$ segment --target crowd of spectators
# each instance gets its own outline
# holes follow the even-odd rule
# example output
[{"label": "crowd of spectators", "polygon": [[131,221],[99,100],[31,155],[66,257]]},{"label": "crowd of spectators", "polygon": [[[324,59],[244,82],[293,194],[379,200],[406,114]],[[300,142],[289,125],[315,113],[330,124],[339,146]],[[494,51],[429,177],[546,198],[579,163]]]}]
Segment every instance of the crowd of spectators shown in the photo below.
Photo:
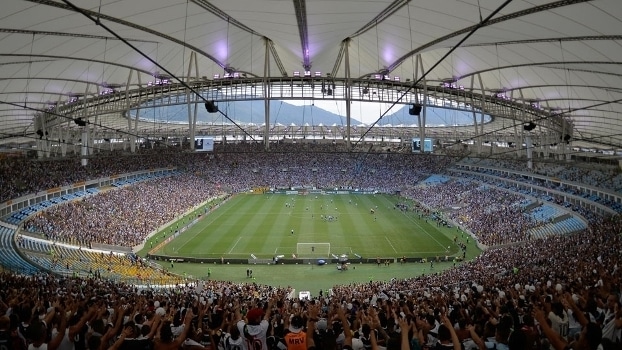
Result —
[{"label": "crowd of spectators", "polygon": [[[137,185],[57,206],[27,220],[24,225],[28,230],[43,233],[50,239],[64,241],[69,239],[78,240],[81,244],[100,243],[134,246],[142,243],[149,233],[210,197],[220,194],[240,192],[257,187],[284,188],[349,188],[370,189],[388,193],[398,192],[429,207],[444,210],[449,218],[475,234],[479,242],[488,246],[518,242],[529,238],[529,230],[537,226],[537,222],[523,213],[520,204],[524,199],[522,195],[498,188],[490,178],[471,175],[471,181],[456,180],[431,186],[414,186],[431,174],[443,173],[452,162],[452,158],[444,156],[368,152],[352,153],[336,153],[332,144],[313,145],[279,144],[269,152],[261,152],[249,144],[228,145],[228,152],[202,153],[152,153],[126,157],[131,160],[154,167],[167,165],[177,167],[180,173],[162,180],[145,182]],[[563,198],[554,197],[554,201],[563,204]],[[127,159],[121,156],[119,163],[125,163]],[[581,211],[581,206],[573,209]]]},{"label": "crowd of spectators", "polygon": [[[217,145],[215,153],[197,153],[182,151],[177,148],[155,149],[142,149],[136,153],[117,151],[99,154],[89,158],[87,166],[82,166],[80,157],[34,160],[23,158],[7,158],[0,161],[0,202],[28,194],[98,178],[148,169],[174,167],[213,176],[215,181],[230,182],[233,175],[237,177],[232,190],[262,183],[286,186],[297,186],[315,183],[321,186],[339,186],[350,180],[361,159],[360,154],[369,154],[371,158],[388,156],[372,152],[345,152],[345,145],[302,143],[304,144],[273,144],[270,152],[263,152],[262,145],[251,143]],[[441,170],[450,162],[450,158],[442,156],[398,154],[390,156],[394,163],[399,164],[401,159],[406,159],[409,165],[417,165],[411,172]],[[378,171],[394,168],[380,164]],[[418,170],[418,164],[422,164],[422,169]]]},{"label": "crowd of spectators", "polygon": [[316,294],[309,300],[298,300],[290,287],[278,288],[250,283],[233,283],[225,281],[198,281],[168,289],[142,289],[99,279],[64,278],[46,275],[24,276],[2,273],[0,277],[3,287],[0,291],[0,341],[5,341],[12,349],[41,348],[44,343],[48,350],[65,349],[232,349],[233,344],[242,349],[400,349],[404,350],[427,349],[619,349],[622,326],[621,282],[622,220],[615,218],[596,222],[587,233],[555,237],[487,251],[477,258],[446,271],[405,279],[389,279],[360,284],[339,285]]},{"label": "crowd of spectators", "polygon": [[[135,153],[121,151],[103,152],[89,158],[87,166],[82,166],[80,157],[55,158],[36,160],[21,158],[7,158],[0,161],[0,203],[20,196],[52,188],[69,185],[86,180],[146,169],[174,166],[184,167],[190,164],[208,162],[212,154],[186,152],[174,147],[165,148],[147,149],[141,148]],[[337,160],[343,160],[345,152],[349,154],[352,162],[360,161],[360,154],[370,154],[376,156],[388,150],[362,144],[357,147],[357,152],[348,153],[343,143],[272,143],[269,153],[264,153],[261,145],[253,143],[215,145],[215,154],[228,155],[235,153],[244,154],[252,153],[259,163],[262,158],[279,153],[288,154],[295,153],[301,157],[300,162],[310,160],[304,155],[315,154],[342,154]],[[574,165],[567,166],[536,162],[531,172],[555,178],[587,184],[606,189],[617,190],[622,188],[622,175],[616,166],[604,166],[584,168]],[[461,162],[521,171],[526,171],[525,160],[491,159],[466,159]],[[432,166],[442,170],[453,160],[462,157],[434,156]],[[389,154],[399,164],[401,159],[408,159],[409,154]],[[286,162],[292,161],[291,156]]]},{"label": "crowd of spectators", "polygon": [[[498,186],[499,182],[487,176],[489,175],[522,183],[558,191],[587,199],[608,207],[622,214],[622,205],[614,200],[595,195],[560,182],[554,178],[541,179],[539,178],[532,178],[523,176],[524,170],[510,169],[516,171],[516,173],[508,172],[497,167],[488,168],[487,166],[479,168],[470,168],[468,173],[459,167],[448,169],[448,172],[456,176],[470,178],[489,183]],[[552,201],[559,205],[567,207],[572,207],[576,211],[582,210],[577,206],[573,206],[564,196],[545,193],[532,192],[532,195],[541,197],[542,200],[548,201]],[[609,190],[613,189],[602,186],[593,186]],[[482,175],[471,174],[472,172],[481,173]]]},{"label": "crowd of spectators", "polygon": [[479,242],[488,246],[517,242],[528,239],[530,229],[535,227],[539,224],[529,216],[524,214],[521,204],[526,198],[522,195],[486,185],[480,182],[461,179],[455,179],[444,183],[434,185],[413,187],[405,191],[403,195],[422,203],[429,207],[441,210],[453,221],[475,234]]},{"label": "crowd of spectators", "polygon": [[[95,278],[65,278],[48,275],[22,276],[0,272],[0,344],[10,349],[175,349],[180,348],[237,349],[391,349],[414,350],[427,347],[433,349],[621,349],[622,223],[619,217],[608,219],[593,216],[588,231],[579,234],[558,236],[485,251],[479,257],[446,271],[405,279],[389,279],[361,284],[338,285],[307,300],[293,299],[293,289],[223,281],[198,281],[168,289],[144,289]],[[287,187],[300,186],[378,188],[387,192],[397,191],[432,208],[447,209],[452,219],[475,232],[482,243],[491,245],[524,240],[524,231],[534,224],[519,210],[523,196],[471,180],[453,180],[433,186],[414,186],[428,174],[440,173],[452,160],[444,157],[386,154],[339,154],[329,145],[317,146],[317,152],[290,153],[298,147],[286,144],[269,153],[245,152],[249,145],[231,146],[231,153],[199,154],[182,153],[129,156],[116,162],[141,168],[177,166],[181,174],[154,181],[148,181],[56,207],[32,219],[26,225],[41,230],[53,240],[74,234],[86,241],[135,245],[151,230],[207,198],[224,192],[239,191],[256,186]],[[4,176],[9,173],[24,177],[22,184],[36,183],[36,176],[44,176],[42,165],[53,170],[44,181],[46,186],[59,185],[66,168],[51,161],[30,163],[19,159],[17,170],[35,166],[34,177],[2,168],[2,183],[20,183]],[[110,169],[94,160],[89,163],[97,170],[80,170],[65,180],[70,182],[130,170],[110,164]],[[24,185],[30,191],[38,185]]]},{"label": "crowd of spectators", "polygon": [[149,233],[209,198],[226,193],[234,193],[258,187],[285,188],[315,187],[320,188],[367,188],[389,193],[394,193],[416,183],[432,173],[440,171],[449,163],[449,158],[426,155],[368,154],[359,154],[324,152],[281,153],[233,152],[210,155],[182,153],[172,156],[179,173],[163,179],[142,182],[130,187],[112,190],[103,190],[101,194],[55,206],[26,220],[24,226],[29,231],[42,233],[51,240],[60,241],[77,240],[80,244],[99,243],[133,246],[142,243]]},{"label": "crowd of spectators", "polygon": [[510,169],[519,172],[528,172],[548,177],[592,186],[613,191],[618,191],[622,189],[622,173],[618,164],[613,165],[601,164],[587,164],[575,163],[567,164],[540,162],[533,162],[533,169],[526,168],[526,160],[489,158],[464,158],[461,163],[501,169]]},{"label": "crowd of spectators", "polygon": [[208,199],[222,194],[214,185],[195,175],[185,173],[152,181],[147,181],[115,190],[109,190],[97,195],[58,205],[30,218],[25,224],[26,230],[43,233],[49,240],[60,241],[77,240],[80,244],[99,243],[132,247],[142,243],[148,234]]}]

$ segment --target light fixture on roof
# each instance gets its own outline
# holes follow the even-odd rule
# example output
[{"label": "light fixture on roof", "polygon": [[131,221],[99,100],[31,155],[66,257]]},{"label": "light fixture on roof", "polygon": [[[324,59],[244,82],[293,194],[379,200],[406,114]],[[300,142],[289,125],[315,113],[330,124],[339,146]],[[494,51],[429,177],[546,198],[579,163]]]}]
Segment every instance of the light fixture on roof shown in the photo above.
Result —
[{"label": "light fixture on roof", "polygon": [[536,128],[536,124],[534,122],[530,121],[529,123],[524,125],[523,127],[525,131],[531,131],[535,129]]},{"label": "light fixture on roof", "polygon": [[317,71],[315,73],[315,77],[321,77],[321,72]]},{"label": "light fixture on roof", "polygon": [[294,77],[300,77],[300,71],[294,71],[293,74]]},{"label": "light fixture on roof", "polygon": [[58,102],[48,101],[47,104],[47,108],[48,110],[52,110],[57,106]]},{"label": "light fixture on roof", "polygon": [[86,126],[87,122],[85,121],[80,117],[79,118],[75,118],[74,121],[75,124],[82,127],[85,126]]},{"label": "light fixture on roof", "polygon": [[205,107],[208,113],[216,113],[219,111],[218,107],[213,100],[211,100],[205,102]]},{"label": "light fixture on roof", "polygon": [[450,89],[457,89],[458,87],[456,83],[458,81],[454,78],[449,78],[451,79],[444,79],[441,83],[440,85],[445,88]]}]

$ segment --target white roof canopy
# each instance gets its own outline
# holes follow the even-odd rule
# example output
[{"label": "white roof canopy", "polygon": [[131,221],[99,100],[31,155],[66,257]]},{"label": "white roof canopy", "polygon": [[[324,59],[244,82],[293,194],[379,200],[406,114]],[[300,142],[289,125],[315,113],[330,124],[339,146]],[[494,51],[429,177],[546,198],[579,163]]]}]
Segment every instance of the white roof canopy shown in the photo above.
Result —
[{"label": "white roof canopy", "polygon": [[[380,72],[414,80],[422,74],[416,71],[415,56],[420,55],[424,70],[428,70],[479,23],[502,4],[497,0],[394,0],[211,0],[95,0],[3,0],[0,22],[0,141],[34,132],[33,115],[53,103],[65,101],[75,96],[96,95],[109,86],[126,87],[130,70],[135,70],[128,84],[133,88],[164,72],[134,49],[139,50],[178,77],[188,76],[191,52],[196,52],[199,75],[211,78],[227,69],[259,77],[263,77],[267,41],[273,46],[270,55],[270,76],[292,75],[294,71],[308,70],[338,77],[345,77],[345,65],[340,54],[344,40],[349,39],[349,60],[351,76],[357,78]],[[620,116],[622,96],[622,2],[618,0],[571,1],[513,0],[427,75],[427,84],[438,86],[440,82],[450,80],[469,89],[487,93],[502,91],[512,98],[538,102],[541,106],[565,113],[574,123],[573,139],[602,148],[622,148],[622,124]],[[134,47],[128,45],[72,7],[70,3],[85,11]]]}]

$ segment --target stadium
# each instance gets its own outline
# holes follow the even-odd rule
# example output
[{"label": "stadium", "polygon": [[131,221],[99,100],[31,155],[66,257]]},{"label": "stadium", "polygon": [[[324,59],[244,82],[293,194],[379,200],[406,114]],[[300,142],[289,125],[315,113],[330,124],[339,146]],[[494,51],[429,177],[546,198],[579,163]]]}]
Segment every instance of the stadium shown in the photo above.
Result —
[{"label": "stadium", "polygon": [[0,327],[0,349],[343,349],[618,349],[622,347],[622,189],[619,51],[622,5],[614,0],[313,1],[239,0],[133,1],[7,0],[0,21]]}]

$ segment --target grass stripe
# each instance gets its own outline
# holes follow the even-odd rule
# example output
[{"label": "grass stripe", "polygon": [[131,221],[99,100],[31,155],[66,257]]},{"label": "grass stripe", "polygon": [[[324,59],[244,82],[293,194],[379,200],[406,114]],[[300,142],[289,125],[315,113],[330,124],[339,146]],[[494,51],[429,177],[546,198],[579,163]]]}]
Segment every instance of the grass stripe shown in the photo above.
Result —
[{"label": "grass stripe", "polygon": [[[245,258],[253,254],[260,258],[271,258],[276,254],[290,255],[296,252],[296,243],[331,243],[331,252],[338,254],[354,252],[364,257],[419,256],[445,255],[445,246],[452,244],[448,234],[418,218],[411,212],[405,213],[394,208],[394,204],[403,198],[387,195],[317,195],[295,195],[273,194],[260,195],[240,194],[232,198],[163,248],[163,254],[175,254],[179,256]],[[320,219],[323,214],[339,217],[336,221],[330,222]],[[369,212],[374,207],[375,215]],[[286,206],[286,202],[294,205]]]}]

